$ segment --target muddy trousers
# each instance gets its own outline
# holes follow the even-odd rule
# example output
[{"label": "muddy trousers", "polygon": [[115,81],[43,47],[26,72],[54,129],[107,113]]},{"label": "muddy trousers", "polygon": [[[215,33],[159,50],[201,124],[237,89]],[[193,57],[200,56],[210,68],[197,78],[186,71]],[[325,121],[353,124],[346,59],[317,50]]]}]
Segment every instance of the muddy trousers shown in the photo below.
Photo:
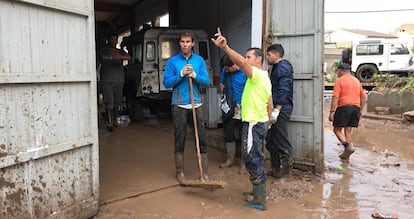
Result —
[{"label": "muddy trousers", "polygon": [[281,111],[278,118],[276,123],[272,125],[267,134],[266,141],[266,147],[270,153],[271,157],[271,161],[272,167],[279,167],[281,163],[281,159],[287,159],[291,157],[292,151],[292,147],[289,141],[288,136],[288,124],[289,116]]},{"label": "muddy trousers", "polygon": [[[184,153],[184,149],[187,131],[187,127],[190,126],[193,130],[193,136],[195,140],[195,134],[193,124],[192,109],[185,109],[174,105],[172,108],[173,121],[174,125],[174,153]],[[205,138],[205,128],[204,124],[202,120],[203,116],[202,108],[196,108],[196,115],[198,131],[199,144],[200,148],[200,153],[203,154],[207,153],[207,150]]]},{"label": "muddy trousers", "polygon": [[[187,109],[179,107],[175,105],[172,108],[174,128],[174,141],[175,139],[174,151],[176,159],[176,176],[178,181],[184,178],[183,168],[183,159],[184,147],[186,138],[187,130],[187,126],[190,126],[193,130],[193,136],[195,140],[194,122],[193,122],[192,109]],[[203,177],[204,179],[208,179],[208,166],[207,149],[205,139],[205,129],[204,124],[202,120],[203,116],[201,106],[196,109],[196,114],[198,133],[199,142],[201,157],[201,161],[204,172]],[[179,157],[177,160],[177,155],[183,157]]]},{"label": "muddy trousers", "polygon": [[242,155],[245,162],[246,168],[250,175],[250,180],[253,185],[258,185],[262,183],[266,182],[267,177],[264,168],[264,158],[263,147],[264,137],[266,133],[267,129],[266,123],[253,123],[243,122],[242,129]]},{"label": "muddy trousers", "polygon": [[[242,126],[241,120],[231,119],[227,119],[229,120],[224,121],[223,126],[225,142],[235,142],[236,140],[235,131],[236,129],[240,131],[241,132],[241,124]],[[239,136],[241,136],[241,134],[242,133],[238,133]],[[236,128],[239,127],[238,129]]]},{"label": "muddy trousers", "polygon": [[115,119],[119,116],[118,107],[122,103],[123,95],[123,83],[121,82],[99,82],[100,91],[103,95],[103,99],[104,101],[105,107],[107,107],[112,115],[112,118]]}]

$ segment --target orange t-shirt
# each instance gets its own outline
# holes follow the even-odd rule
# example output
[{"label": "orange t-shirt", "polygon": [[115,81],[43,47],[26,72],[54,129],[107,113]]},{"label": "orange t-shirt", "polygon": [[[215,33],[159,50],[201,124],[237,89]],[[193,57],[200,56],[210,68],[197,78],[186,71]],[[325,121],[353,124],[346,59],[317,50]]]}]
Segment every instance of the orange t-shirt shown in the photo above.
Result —
[{"label": "orange t-shirt", "polygon": [[358,79],[350,74],[344,74],[336,80],[334,87],[334,89],[333,96],[338,98],[338,107],[344,106],[347,105],[354,105],[360,107],[361,107],[360,102],[361,98],[365,98],[365,94],[361,84]]}]

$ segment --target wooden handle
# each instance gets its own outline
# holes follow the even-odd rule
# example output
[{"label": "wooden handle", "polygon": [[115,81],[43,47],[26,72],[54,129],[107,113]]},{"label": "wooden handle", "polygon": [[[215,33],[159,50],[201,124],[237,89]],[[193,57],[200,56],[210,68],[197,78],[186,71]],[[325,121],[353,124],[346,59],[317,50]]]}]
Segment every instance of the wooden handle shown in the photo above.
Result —
[{"label": "wooden handle", "polygon": [[192,83],[192,79],[193,78],[189,77],[190,95],[191,102],[192,108],[193,123],[194,127],[195,133],[196,149],[197,153],[198,164],[200,172],[200,177],[202,181],[204,180],[203,173],[203,168],[201,162],[201,155],[199,142],[198,129],[196,113],[195,105],[194,100],[193,88]]}]

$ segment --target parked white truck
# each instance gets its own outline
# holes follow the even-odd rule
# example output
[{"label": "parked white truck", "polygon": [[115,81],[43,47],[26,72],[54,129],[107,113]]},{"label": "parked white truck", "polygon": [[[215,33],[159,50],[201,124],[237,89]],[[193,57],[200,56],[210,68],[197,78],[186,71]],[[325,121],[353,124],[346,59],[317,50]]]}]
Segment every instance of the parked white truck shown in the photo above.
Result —
[{"label": "parked white truck", "polygon": [[368,40],[363,40],[353,43],[352,48],[347,49],[342,51],[342,62],[351,64],[351,71],[354,72],[356,77],[362,82],[373,82],[374,74],[379,73],[388,73],[392,74],[405,75],[409,72],[413,72],[414,68],[413,62],[414,62],[413,54],[410,47],[408,49],[407,43],[396,39],[366,39]]}]

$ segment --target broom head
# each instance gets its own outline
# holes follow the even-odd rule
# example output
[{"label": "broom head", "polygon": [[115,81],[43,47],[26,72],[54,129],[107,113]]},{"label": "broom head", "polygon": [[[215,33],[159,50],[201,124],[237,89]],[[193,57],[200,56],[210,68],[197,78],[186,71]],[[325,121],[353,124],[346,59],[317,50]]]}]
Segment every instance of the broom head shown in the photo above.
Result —
[{"label": "broom head", "polygon": [[227,182],[220,180],[207,180],[203,179],[195,180],[186,179],[180,181],[180,185],[183,186],[201,187],[208,188],[224,188],[227,186]]}]

